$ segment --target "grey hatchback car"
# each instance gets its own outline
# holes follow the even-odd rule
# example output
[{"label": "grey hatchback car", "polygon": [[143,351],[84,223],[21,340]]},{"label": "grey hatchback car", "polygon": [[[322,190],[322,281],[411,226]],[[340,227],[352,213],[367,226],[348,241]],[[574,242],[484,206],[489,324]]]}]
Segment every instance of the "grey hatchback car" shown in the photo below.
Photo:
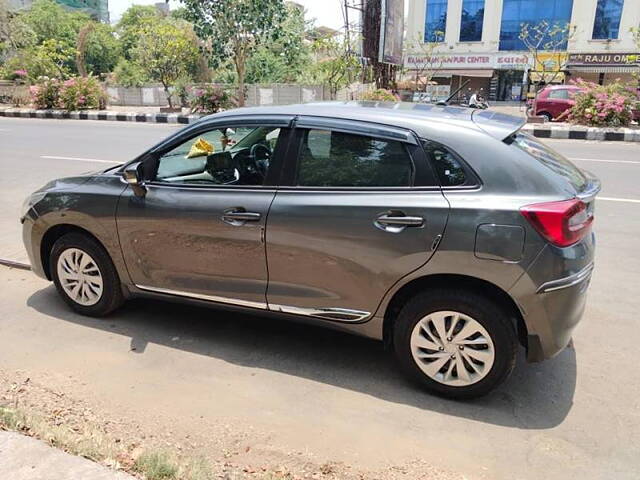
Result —
[{"label": "grey hatchback car", "polygon": [[181,130],[121,167],[51,182],[26,200],[22,217],[24,242],[35,274],[53,281],[62,298],[78,313],[94,316],[110,314],[128,298],[142,296],[190,301],[323,325],[381,340],[394,351],[402,370],[430,391],[447,397],[468,398],[484,395],[507,378],[514,367],[518,344],[524,347],[529,362],[551,358],[566,346],[582,314],[594,260],[593,212],[599,181],[521,130],[523,120],[493,112],[418,104],[349,102],[238,109],[209,116]]}]

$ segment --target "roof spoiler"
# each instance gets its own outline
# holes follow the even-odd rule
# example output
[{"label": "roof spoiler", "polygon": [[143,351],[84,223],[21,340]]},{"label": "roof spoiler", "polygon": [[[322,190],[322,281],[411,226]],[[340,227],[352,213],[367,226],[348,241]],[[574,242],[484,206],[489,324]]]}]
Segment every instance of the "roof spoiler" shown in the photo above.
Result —
[{"label": "roof spoiler", "polygon": [[472,113],[472,119],[476,126],[491,136],[501,141],[505,141],[522,128],[526,123],[526,118],[518,117],[497,112],[490,110],[474,110]]}]

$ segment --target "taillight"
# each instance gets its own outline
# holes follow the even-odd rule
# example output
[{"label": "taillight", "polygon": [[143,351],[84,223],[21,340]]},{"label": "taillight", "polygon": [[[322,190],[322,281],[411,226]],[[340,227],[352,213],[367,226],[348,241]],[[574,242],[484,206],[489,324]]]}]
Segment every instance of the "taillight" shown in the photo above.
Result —
[{"label": "taillight", "polygon": [[553,244],[560,247],[566,247],[577,243],[588,233],[593,221],[593,216],[585,203],[577,199],[563,201],[539,203],[525,206],[520,209],[522,214],[543,237]]}]

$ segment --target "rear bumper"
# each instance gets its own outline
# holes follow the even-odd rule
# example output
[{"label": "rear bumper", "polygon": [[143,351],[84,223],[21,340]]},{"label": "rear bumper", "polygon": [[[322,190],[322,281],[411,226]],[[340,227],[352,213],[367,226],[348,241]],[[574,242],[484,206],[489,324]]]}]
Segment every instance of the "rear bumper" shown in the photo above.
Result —
[{"label": "rear bumper", "polygon": [[[595,239],[592,233],[586,240],[575,246],[563,249],[547,246],[541,253],[524,276],[516,284],[510,292],[519,304],[527,330],[527,360],[532,363],[553,357],[565,348],[571,340],[573,331],[581,319],[585,309],[588,288],[594,266],[593,259]],[[551,280],[540,281],[539,278],[549,278],[549,272],[554,272]]]}]

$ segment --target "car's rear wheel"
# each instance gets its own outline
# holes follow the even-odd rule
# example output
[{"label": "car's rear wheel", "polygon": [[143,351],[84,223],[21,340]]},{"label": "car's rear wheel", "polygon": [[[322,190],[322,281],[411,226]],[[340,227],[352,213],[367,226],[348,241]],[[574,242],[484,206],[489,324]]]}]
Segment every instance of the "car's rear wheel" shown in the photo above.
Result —
[{"label": "car's rear wheel", "polygon": [[473,398],[487,394],[507,378],[515,365],[517,339],[512,322],[503,309],[492,301],[476,293],[460,290],[434,290],[414,296],[400,312],[394,327],[394,348],[401,367],[409,376],[434,393],[451,398]]},{"label": "car's rear wheel", "polygon": [[55,285],[62,298],[75,310],[83,315],[94,316],[104,316],[116,309],[123,303],[123,299],[119,277],[109,255],[99,243],[89,236],[74,232],[62,236],[54,243],[50,255],[51,274]]}]

